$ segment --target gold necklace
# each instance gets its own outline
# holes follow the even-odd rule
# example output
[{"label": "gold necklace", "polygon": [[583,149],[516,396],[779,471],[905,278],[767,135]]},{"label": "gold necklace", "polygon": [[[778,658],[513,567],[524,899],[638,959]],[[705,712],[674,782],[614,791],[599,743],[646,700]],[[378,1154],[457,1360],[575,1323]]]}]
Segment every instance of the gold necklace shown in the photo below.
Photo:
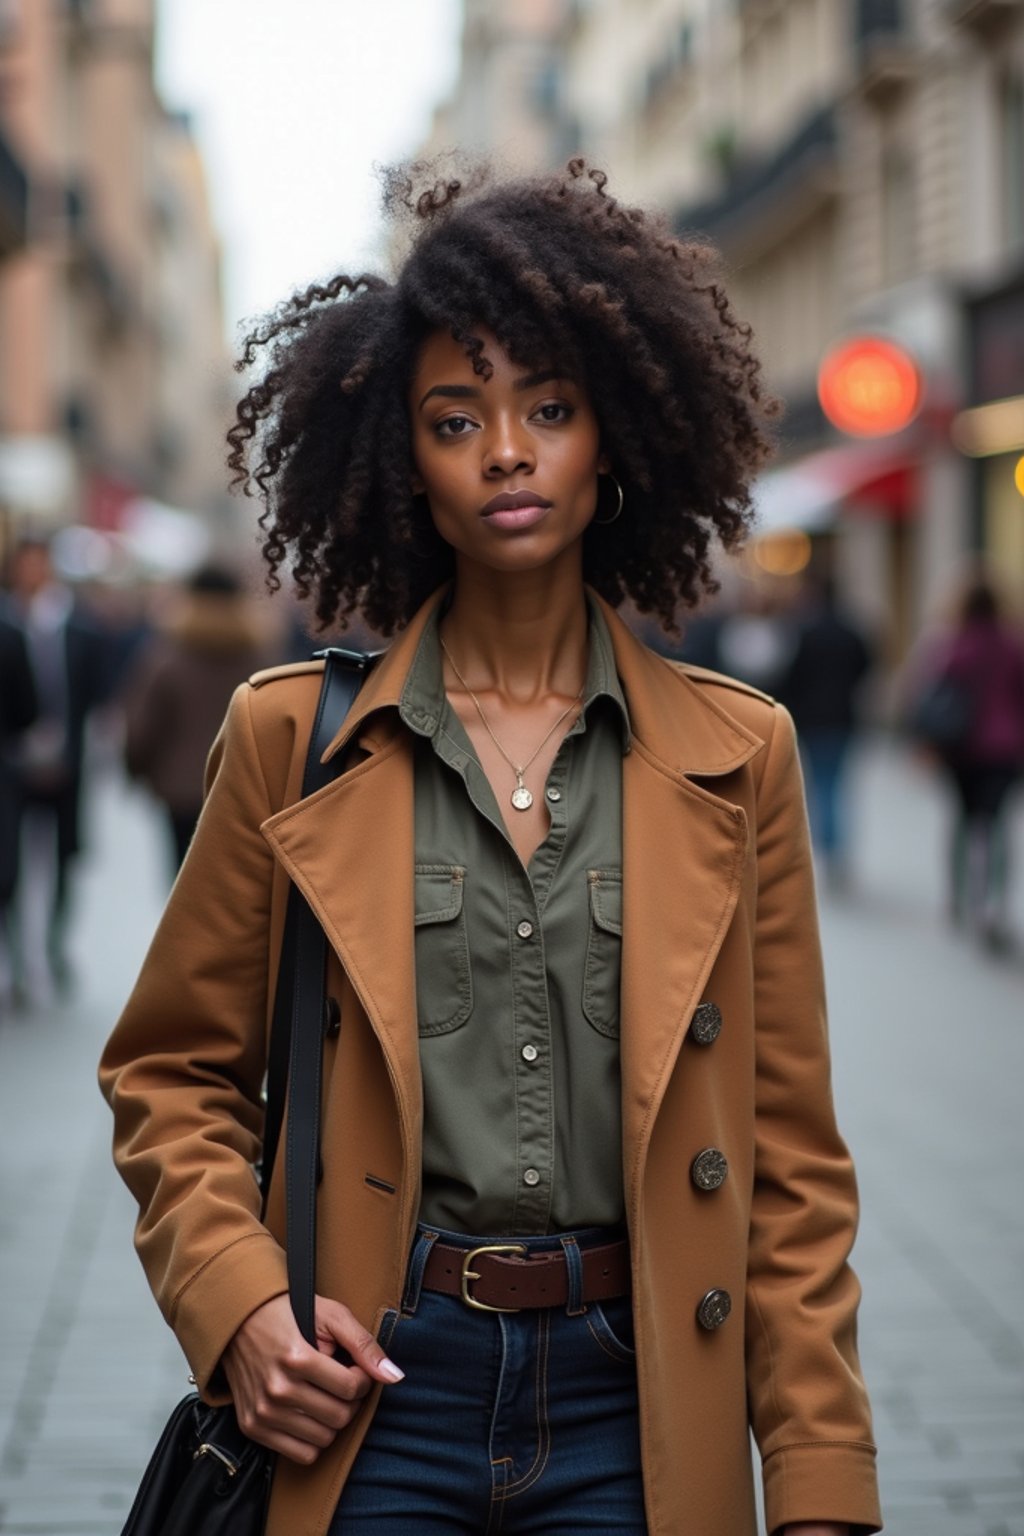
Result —
[{"label": "gold necklace", "polygon": [[524,812],[530,809],[534,802],[533,793],[525,786],[524,775],[562,722],[583,699],[585,683],[570,704],[559,716],[526,762],[521,765],[516,764],[506,751],[490,726],[479,700],[460,672],[443,638],[439,637],[441,646],[457,679],[473,703],[484,727],[502,757],[515,774],[517,784],[510,794],[510,803],[516,811]]}]

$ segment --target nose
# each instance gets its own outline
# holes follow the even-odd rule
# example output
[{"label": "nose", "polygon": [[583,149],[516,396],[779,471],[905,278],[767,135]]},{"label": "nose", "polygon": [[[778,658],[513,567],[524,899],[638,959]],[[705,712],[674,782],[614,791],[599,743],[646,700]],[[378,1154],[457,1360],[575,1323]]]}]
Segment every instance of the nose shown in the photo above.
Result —
[{"label": "nose", "polygon": [[485,437],[483,470],[487,479],[502,479],[521,471],[530,472],[535,468],[535,455],[529,436],[518,419],[511,413],[502,413],[495,421],[491,430]]}]

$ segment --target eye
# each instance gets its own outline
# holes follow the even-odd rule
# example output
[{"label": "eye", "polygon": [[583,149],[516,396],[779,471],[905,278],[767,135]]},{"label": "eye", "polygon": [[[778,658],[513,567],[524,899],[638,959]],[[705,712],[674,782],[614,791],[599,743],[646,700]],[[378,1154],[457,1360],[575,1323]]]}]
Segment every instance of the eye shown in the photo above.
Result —
[{"label": "eye", "polygon": [[534,414],[544,422],[554,424],[568,420],[573,414],[571,407],[564,403],[551,401],[543,403]]},{"label": "eye", "polygon": [[455,438],[466,434],[475,424],[466,416],[449,416],[436,424],[435,429],[437,435],[443,438]]}]

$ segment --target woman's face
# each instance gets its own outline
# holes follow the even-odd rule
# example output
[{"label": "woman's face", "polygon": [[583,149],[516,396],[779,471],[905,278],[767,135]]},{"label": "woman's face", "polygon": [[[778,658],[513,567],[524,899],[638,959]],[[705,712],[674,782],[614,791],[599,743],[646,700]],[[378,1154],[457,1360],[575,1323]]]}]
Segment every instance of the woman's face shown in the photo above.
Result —
[{"label": "woman's face", "polygon": [[461,344],[440,330],[426,339],[414,372],[409,398],[417,492],[425,492],[437,531],[458,555],[497,570],[529,570],[544,566],[578,543],[596,508],[598,475],[609,467],[600,450],[598,424],[587,395],[579,384],[559,374],[557,364],[531,373],[512,361],[490,334],[480,331],[493,372],[487,381],[475,374]]}]

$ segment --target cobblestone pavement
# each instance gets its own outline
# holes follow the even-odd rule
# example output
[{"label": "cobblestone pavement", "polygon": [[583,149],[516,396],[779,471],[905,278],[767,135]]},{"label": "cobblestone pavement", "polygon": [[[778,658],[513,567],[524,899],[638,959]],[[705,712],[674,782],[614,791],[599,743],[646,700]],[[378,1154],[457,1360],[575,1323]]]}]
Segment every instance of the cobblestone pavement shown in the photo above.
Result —
[{"label": "cobblestone pavement", "polygon": [[[1024,961],[984,957],[942,924],[941,863],[943,805],[933,780],[884,746],[867,753],[856,778],[857,870],[852,894],[824,901],[823,920],[832,1006],[836,1093],[842,1123],[858,1160],[865,1213],[855,1259],[865,1287],[861,1351],[875,1404],[887,1529],[897,1536],[1024,1536],[1024,999]],[[185,1388],[186,1365],[154,1307],[130,1247],[133,1207],[109,1168],[109,1117],[94,1087],[95,1059],[144,951],[163,896],[161,830],[142,799],[110,779],[95,797],[92,857],[83,870],[75,947],[80,979],[75,1001],[0,1023],[0,1438],[0,1532],[5,1536],[115,1536],[165,1414]],[[1016,931],[1024,936],[1024,901],[1017,900]],[[1024,820],[1016,838],[1024,865]]]}]

